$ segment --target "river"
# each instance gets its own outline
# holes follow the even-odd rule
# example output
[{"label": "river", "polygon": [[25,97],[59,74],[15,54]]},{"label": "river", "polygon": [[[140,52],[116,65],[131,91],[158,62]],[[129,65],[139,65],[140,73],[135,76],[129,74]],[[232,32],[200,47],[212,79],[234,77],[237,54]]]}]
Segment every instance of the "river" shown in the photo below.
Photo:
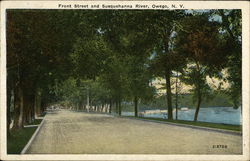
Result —
[{"label": "river", "polygon": [[[230,124],[237,125],[242,125],[242,121],[241,108],[235,109],[232,107],[207,107],[205,108],[200,108],[199,114],[198,117],[198,121],[216,123]],[[178,120],[188,120],[193,121],[195,110],[196,109],[190,109],[186,111],[178,110]],[[164,114],[162,113],[156,113],[152,114],[145,114],[144,117],[151,117],[160,118],[164,118]],[[134,114],[134,112],[122,112],[122,115],[127,116],[133,116]],[[174,110],[173,114],[174,120],[176,115],[175,111]]]}]

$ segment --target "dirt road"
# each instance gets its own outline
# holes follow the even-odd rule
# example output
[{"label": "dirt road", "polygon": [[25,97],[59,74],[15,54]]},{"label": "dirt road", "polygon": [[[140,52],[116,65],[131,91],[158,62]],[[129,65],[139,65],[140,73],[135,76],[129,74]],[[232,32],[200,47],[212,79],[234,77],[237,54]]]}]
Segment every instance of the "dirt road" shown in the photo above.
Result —
[{"label": "dirt road", "polygon": [[[176,126],[151,122],[115,117],[109,115],[99,114],[94,114],[63,110],[50,113],[47,114],[44,124],[31,146],[27,152],[33,154],[242,154],[242,137],[240,136],[209,131]],[[216,145],[222,145],[225,147],[219,146]]]}]

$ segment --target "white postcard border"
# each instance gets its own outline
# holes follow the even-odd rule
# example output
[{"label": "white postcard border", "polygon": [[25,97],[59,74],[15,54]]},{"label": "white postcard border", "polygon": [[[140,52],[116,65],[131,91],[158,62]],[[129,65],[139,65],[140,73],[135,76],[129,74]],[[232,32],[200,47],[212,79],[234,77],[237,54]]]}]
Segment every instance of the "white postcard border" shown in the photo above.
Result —
[{"label": "white postcard border", "polygon": [[[1,129],[0,138],[1,144],[0,148],[1,152],[0,158],[3,160],[249,160],[249,91],[250,76],[249,67],[249,36],[249,2],[245,1],[208,1],[1,1],[1,45],[0,68],[0,109],[1,117],[0,121]],[[96,155],[33,155],[7,155],[6,150],[6,107],[6,96],[6,13],[6,9],[64,9],[58,7],[58,3],[63,4],[119,4],[123,5],[128,4],[148,4],[152,9],[152,4],[166,4],[170,6],[183,4],[184,8],[176,8],[179,9],[242,9],[242,38],[243,42],[242,51],[243,49],[242,58],[242,78],[243,82],[242,86],[243,108],[243,155],[133,155],[102,155],[104,154]],[[171,7],[168,9],[177,9]],[[67,8],[71,10],[75,8]],[[137,7],[132,9],[138,9]]]}]

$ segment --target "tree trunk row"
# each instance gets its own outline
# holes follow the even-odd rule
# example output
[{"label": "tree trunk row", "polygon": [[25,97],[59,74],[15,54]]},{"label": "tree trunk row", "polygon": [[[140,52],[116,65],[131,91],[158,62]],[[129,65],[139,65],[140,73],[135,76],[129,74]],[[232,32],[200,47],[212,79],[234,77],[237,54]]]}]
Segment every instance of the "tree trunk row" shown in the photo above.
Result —
[{"label": "tree trunk row", "polygon": [[[31,124],[35,119],[35,118],[40,116],[40,114],[44,111],[44,107],[42,107],[41,97],[41,93],[39,92],[32,93],[30,90],[23,87],[19,84],[18,83],[13,89],[11,85],[7,90],[7,133],[9,136],[10,132],[10,125],[12,121],[13,123],[12,129],[18,129],[22,128],[26,124]],[[11,107],[13,107],[12,111],[14,112],[11,112]],[[11,101],[12,99],[13,97],[13,101]]]}]

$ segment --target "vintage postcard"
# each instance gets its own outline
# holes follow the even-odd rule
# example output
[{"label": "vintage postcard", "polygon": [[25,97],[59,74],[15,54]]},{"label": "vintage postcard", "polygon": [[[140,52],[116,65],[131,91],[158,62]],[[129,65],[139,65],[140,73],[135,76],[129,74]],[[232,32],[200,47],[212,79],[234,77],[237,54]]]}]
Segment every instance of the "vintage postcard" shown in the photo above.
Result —
[{"label": "vintage postcard", "polygon": [[245,1],[230,2],[226,1],[1,1],[1,10],[0,105],[1,117],[1,160],[244,160],[249,160],[249,35],[249,2]]}]

